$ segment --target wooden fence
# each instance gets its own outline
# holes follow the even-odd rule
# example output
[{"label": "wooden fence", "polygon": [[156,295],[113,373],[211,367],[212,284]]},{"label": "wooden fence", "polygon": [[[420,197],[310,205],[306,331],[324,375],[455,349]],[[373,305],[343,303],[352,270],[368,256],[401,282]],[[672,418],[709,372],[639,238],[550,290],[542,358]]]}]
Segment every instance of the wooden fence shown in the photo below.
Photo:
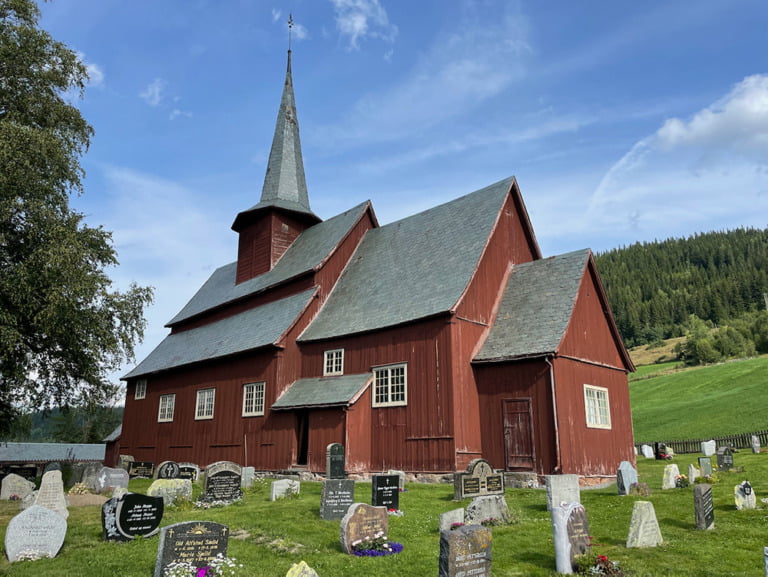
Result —
[{"label": "wooden fence", "polygon": [[[715,440],[718,447],[727,445],[735,449],[742,449],[751,448],[751,438],[753,435],[759,438],[761,446],[768,446],[768,430],[764,430],[755,432],[735,434],[726,436],[706,438],[690,440],[661,440],[656,442],[660,442],[671,448],[677,454],[701,453],[701,443],[705,441]],[[636,444],[639,454],[642,454],[640,450],[641,443]],[[642,444],[647,444],[653,447],[654,442]]]}]

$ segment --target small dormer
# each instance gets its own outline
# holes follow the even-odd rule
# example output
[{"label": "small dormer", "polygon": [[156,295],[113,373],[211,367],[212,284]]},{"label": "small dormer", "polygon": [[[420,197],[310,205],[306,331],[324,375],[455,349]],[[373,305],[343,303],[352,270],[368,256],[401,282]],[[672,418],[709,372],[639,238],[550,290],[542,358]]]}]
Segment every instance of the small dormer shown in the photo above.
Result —
[{"label": "small dormer", "polygon": [[302,157],[291,72],[291,51],[289,50],[286,76],[260,202],[249,209],[238,214],[232,227],[239,235],[236,283],[241,283],[271,270],[301,232],[321,221],[310,209]]}]

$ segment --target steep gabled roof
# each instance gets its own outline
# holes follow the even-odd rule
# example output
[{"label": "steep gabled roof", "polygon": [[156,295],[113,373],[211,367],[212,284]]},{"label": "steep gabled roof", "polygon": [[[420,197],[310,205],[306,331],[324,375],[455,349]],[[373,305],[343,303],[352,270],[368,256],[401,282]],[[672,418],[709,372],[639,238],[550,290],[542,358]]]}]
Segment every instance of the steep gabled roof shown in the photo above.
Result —
[{"label": "steep gabled roof", "polygon": [[573,312],[579,288],[590,254],[587,249],[516,265],[512,269],[496,319],[480,352],[473,360],[477,362],[487,362],[545,355],[556,352],[564,336]]},{"label": "steep gabled roof", "polygon": [[186,305],[166,326],[172,326],[207,311],[270,288],[290,279],[319,268],[348,233],[370,207],[370,202],[365,202],[324,222],[319,223],[302,232],[270,271],[242,283],[236,284],[236,275],[237,263],[233,262],[217,269]]},{"label": "steep gabled roof", "polygon": [[195,328],[168,335],[139,365],[122,378],[127,379],[199,362],[220,358],[270,345],[276,345],[306,307],[315,292],[314,288],[283,299],[265,304],[230,317]]},{"label": "steep gabled roof", "polygon": [[458,199],[396,222],[368,231],[321,311],[298,340],[305,341],[325,339],[383,328],[450,311],[454,308],[473,275],[514,179],[509,178]]}]

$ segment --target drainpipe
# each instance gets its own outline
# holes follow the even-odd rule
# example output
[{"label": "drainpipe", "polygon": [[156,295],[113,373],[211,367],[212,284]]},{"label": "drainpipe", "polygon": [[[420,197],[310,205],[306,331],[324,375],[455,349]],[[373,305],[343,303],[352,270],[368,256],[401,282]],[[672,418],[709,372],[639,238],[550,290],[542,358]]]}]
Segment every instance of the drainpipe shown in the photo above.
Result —
[{"label": "drainpipe", "polygon": [[555,392],[554,369],[549,357],[544,357],[545,362],[549,365],[550,386],[551,390],[554,419],[555,444],[556,454],[556,462],[555,473],[559,473],[562,469],[561,464],[561,458],[559,434],[557,406],[557,398]]}]

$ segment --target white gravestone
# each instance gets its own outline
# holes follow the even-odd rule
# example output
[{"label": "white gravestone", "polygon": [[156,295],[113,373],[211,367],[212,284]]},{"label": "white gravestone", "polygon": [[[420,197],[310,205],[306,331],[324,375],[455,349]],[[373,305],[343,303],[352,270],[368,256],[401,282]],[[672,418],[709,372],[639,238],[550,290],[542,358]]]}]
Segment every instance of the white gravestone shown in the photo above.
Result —
[{"label": "white gravestone", "polygon": [[545,476],[545,480],[547,501],[547,510],[551,511],[553,507],[558,507],[565,503],[580,503],[580,492],[578,479],[578,475],[572,474],[565,474],[563,475],[551,475]]},{"label": "white gravestone", "polygon": [[646,444],[645,444],[641,446],[641,451],[644,457],[650,459],[654,459],[655,457],[654,452],[652,447]]},{"label": "white gravestone", "polygon": [[662,484],[662,488],[663,490],[676,488],[677,477],[680,475],[678,466],[675,464],[670,464],[665,466],[663,479]]},{"label": "white gravestone", "polygon": [[22,500],[33,492],[35,488],[35,484],[14,473],[11,473],[3,478],[0,490],[0,500],[9,500],[12,498],[15,500]]},{"label": "white gravestone", "polygon": [[705,441],[701,442],[701,452],[706,456],[711,456],[715,454],[717,449],[716,442],[715,440]]},{"label": "white gravestone", "polygon": [[663,540],[652,503],[647,501],[636,501],[634,504],[630,526],[626,544],[626,548],[636,548],[655,547],[662,544]]},{"label": "white gravestone", "polygon": [[286,498],[294,495],[298,495],[300,491],[300,482],[292,479],[281,479],[276,481],[272,482],[270,500],[275,501],[282,498]]},{"label": "white gravestone", "polygon": [[756,509],[756,495],[751,485],[747,480],[734,487],[734,496],[736,508],[737,510]]},{"label": "white gravestone", "polygon": [[35,559],[56,557],[63,543],[67,528],[67,521],[60,515],[44,507],[33,505],[16,516],[10,521],[6,530],[5,541],[5,551],[9,561],[13,562],[26,559]]},{"label": "white gravestone", "polygon": [[44,474],[35,501],[35,505],[45,507],[59,514],[66,520],[69,515],[66,497],[64,491],[62,475],[60,470],[53,470]]}]

